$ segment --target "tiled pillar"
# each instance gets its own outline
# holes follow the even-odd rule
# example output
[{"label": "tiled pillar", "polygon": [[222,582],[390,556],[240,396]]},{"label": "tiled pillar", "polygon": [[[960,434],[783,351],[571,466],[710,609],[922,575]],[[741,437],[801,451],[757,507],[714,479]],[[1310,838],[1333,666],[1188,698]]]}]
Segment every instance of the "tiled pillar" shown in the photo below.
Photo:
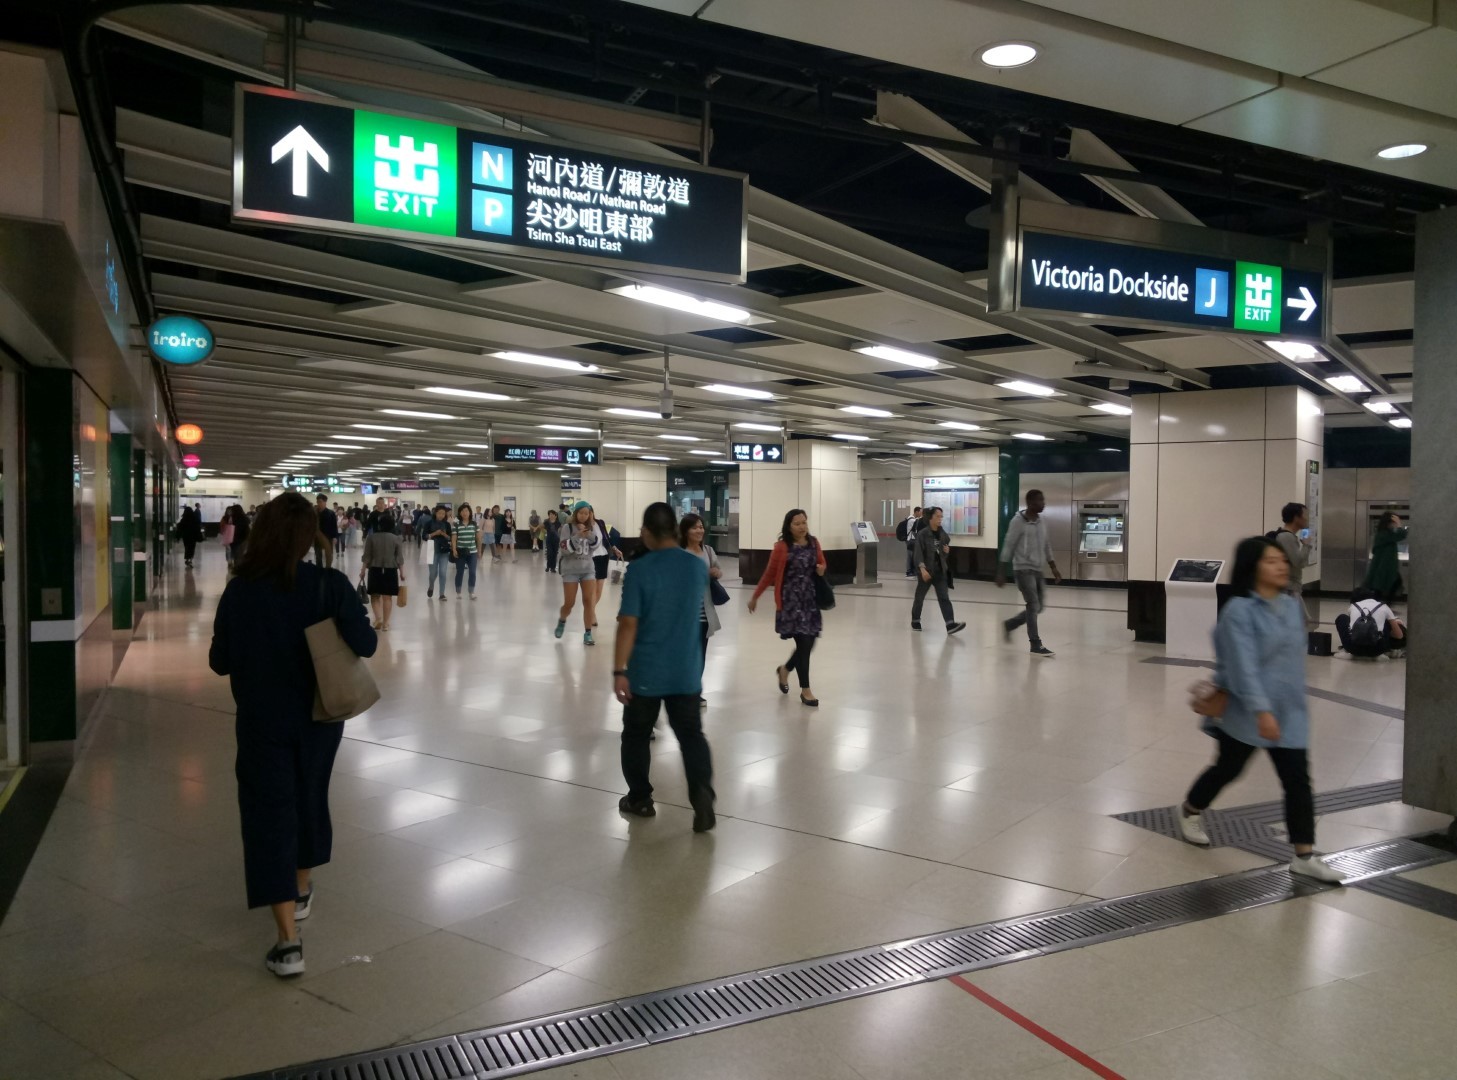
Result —
[{"label": "tiled pillar", "polygon": [[785,514],[791,509],[802,509],[807,513],[811,533],[819,540],[827,558],[829,579],[838,584],[854,580],[856,548],[850,526],[864,512],[858,455],[853,446],[819,440],[797,439],[786,444],[783,464],[740,463],[739,567],[743,580],[757,582],[780,535]]},{"label": "tiled pillar", "polygon": [[1457,210],[1451,209],[1419,217],[1416,240],[1414,385],[1420,412],[1412,429],[1412,523],[1408,587],[1411,623],[1416,632],[1407,660],[1403,802],[1444,813],[1457,814],[1457,729],[1452,722],[1452,705],[1457,696],[1457,668],[1451,661],[1451,644],[1457,631],[1457,581],[1450,569],[1453,536],[1457,534],[1457,514],[1451,455],[1452,417],[1457,416],[1457,309],[1451,301],[1457,286]]},{"label": "tiled pillar", "polygon": [[667,471],[665,465],[649,462],[632,461],[618,462],[609,461],[600,466],[582,466],[582,498],[591,503],[597,516],[618,530],[624,541],[624,552],[637,545],[644,511],[651,503],[667,501]]},{"label": "tiled pillar", "polygon": [[[1130,491],[1128,511],[1128,619],[1138,641],[1164,640],[1164,580],[1176,559],[1224,559],[1226,583],[1233,551],[1239,541],[1280,527],[1280,507],[1289,502],[1309,502],[1310,462],[1319,470],[1323,462],[1323,414],[1318,398],[1300,387],[1278,387],[1140,395],[1134,398],[1130,438]],[[1304,584],[1319,582],[1319,516],[1310,523],[1317,540],[1317,558],[1304,572]]]},{"label": "tiled pillar", "polygon": [[[1015,510],[1021,495],[1016,486],[1018,475],[1015,469],[1010,473],[1011,489],[1004,488],[1003,463],[998,447],[988,446],[973,449],[916,453],[912,458],[912,505],[934,505],[935,499],[923,496],[923,478],[938,476],[975,476],[981,478],[980,503],[981,533],[975,536],[952,535],[951,571],[954,577],[990,578],[994,575],[1001,525],[999,521],[1001,505],[1010,499]],[[904,571],[903,558],[894,565],[882,568],[881,574]]]}]

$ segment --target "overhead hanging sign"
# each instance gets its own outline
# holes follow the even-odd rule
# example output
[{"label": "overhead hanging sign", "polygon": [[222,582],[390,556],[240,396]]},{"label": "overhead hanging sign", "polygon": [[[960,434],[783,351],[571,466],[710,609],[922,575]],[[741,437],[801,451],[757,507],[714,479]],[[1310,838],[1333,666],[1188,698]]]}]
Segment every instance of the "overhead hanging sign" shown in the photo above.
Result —
[{"label": "overhead hanging sign", "polygon": [[196,445],[203,440],[203,429],[196,424],[186,423],[178,426],[174,432],[174,437],[181,445]]},{"label": "overhead hanging sign", "polygon": [[1324,248],[1076,208],[1022,203],[1014,242],[993,245],[991,311],[1088,317],[1128,325],[1171,326],[1211,332],[1322,340],[1326,333],[1327,283]]},{"label": "overhead hanging sign", "polygon": [[732,446],[732,457],[737,462],[769,463],[773,464],[783,462],[783,443],[742,443],[734,442]]},{"label": "overhead hanging sign", "polygon": [[147,342],[149,350],[156,359],[166,363],[182,366],[193,365],[204,361],[212,354],[215,344],[214,335],[208,326],[200,320],[187,316],[175,315],[161,318],[153,322],[147,332]]},{"label": "overhead hanging sign", "polygon": [[484,249],[559,261],[651,271],[715,281],[744,281],[746,269],[746,175],[673,161],[629,158],[515,133],[472,130],[417,117],[368,109],[330,99],[266,87],[238,87],[235,106],[233,217],[237,220],[281,224]]},{"label": "overhead hanging sign", "polygon": [[441,489],[438,479],[414,479],[412,480],[383,480],[379,486],[380,490],[386,492],[421,491],[433,491]]},{"label": "overhead hanging sign", "polygon": [[493,461],[573,466],[601,464],[601,449],[596,446],[544,446],[510,445],[497,442],[493,444]]}]

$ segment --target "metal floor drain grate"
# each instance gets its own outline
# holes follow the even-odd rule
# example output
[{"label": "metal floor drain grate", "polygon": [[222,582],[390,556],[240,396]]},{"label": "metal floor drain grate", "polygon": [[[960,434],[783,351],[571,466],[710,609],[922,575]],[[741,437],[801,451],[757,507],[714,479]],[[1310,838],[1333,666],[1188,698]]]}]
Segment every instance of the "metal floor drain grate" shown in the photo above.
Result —
[{"label": "metal floor drain grate", "polygon": [[[1222,915],[1323,891],[1327,887],[1294,875],[1282,866],[1254,870],[1131,896],[1076,906],[765,969],[422,1043],[257,1074],[249,1080],[481,1080],[520,1075],[880,992]],[[1366,880],[1449,859],[1450,854],[1404,838],[1335,854],[1328,859],[1353,880]]]}]

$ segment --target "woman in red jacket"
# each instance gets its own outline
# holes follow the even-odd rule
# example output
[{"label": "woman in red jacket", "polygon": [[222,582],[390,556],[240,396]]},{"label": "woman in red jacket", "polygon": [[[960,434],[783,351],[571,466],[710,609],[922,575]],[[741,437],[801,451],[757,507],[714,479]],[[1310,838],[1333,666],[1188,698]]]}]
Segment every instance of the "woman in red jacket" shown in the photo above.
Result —
[{"label": "woman in red jacket", "polygon": [[789,671],[797,671],[802,704],[813,707],[819,704],[810,689],[810,655],[822,627],[822,618],[816,599],[814,576],[826,573],[826,561],[819,542],[809,534],[806,512],[801,509],[793,509],[786,514],[779,541],[775,544],[767,567],[747,607],[752,614],[755,610],[759,596],[772,584],[774,588],[776,607],[776,630],[783,639],[793,639],[796,649],[786,664],[775,670],[780,693],[788,694]]}]

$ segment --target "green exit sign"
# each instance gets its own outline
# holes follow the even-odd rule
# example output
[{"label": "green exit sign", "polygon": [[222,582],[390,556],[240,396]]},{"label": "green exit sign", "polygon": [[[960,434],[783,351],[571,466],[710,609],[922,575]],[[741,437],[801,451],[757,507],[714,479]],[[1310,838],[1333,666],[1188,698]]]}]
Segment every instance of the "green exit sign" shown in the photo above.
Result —
[{"label": "green exit sign", "polygon": [[411,118],[359,110],[354,113],[354,216],[356,223],[387,228],[452,236],[457,233],[457,135],[454,127]]},{"label": "green exit sign", "polygon": [[1236,301],[1233,312],[1235,329],[1277,333],[1281,331],[1282,269],[1278,266],[1240,261],[1236,263]]}]

